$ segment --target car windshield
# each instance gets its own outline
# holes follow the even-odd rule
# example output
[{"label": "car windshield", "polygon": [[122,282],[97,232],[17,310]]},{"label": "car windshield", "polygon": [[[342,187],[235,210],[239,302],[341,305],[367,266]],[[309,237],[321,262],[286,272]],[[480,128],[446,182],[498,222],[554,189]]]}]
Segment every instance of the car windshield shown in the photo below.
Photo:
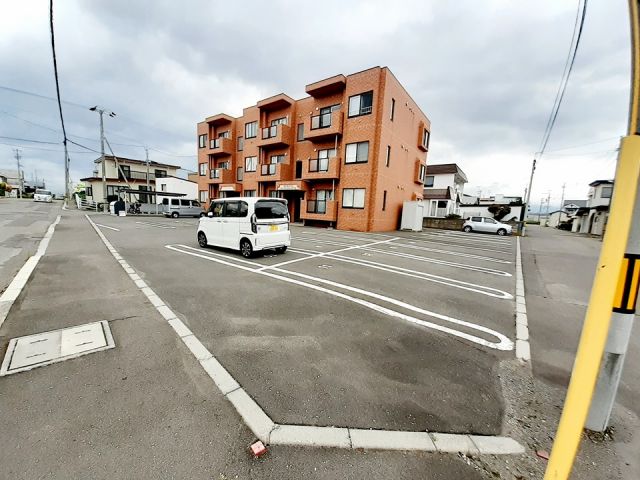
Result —
[{"label": "car windshield", "polygon": [[255,214],[258,219],[270,219],[283,218],[287,216],[288,212],[287,207],[285,203],[281,201],[271,200],[261,200],[256,202],[255,209]]},{"label": "car windshield", "polygon": [[36,192],[36,194],[43,195],[51,195],[51,192],[47,190],[37,189]]}]

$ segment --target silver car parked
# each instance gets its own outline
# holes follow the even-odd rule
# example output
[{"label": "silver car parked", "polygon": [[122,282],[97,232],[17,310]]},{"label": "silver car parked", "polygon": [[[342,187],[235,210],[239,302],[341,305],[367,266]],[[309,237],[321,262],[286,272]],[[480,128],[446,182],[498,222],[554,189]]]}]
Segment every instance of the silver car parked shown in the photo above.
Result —
[{"label": "silver car parked", "polygon": [[198,201],[194,200],[171,198],[172,199],[164,198],[162,202],[165,216],[169,216],[173,218],[184,217],[200,217],[204,215],[204,211],[201,205]]},{"label": "silver car parked", "polygon": [[502,223],[492,218],[472,216],[467,219],[463,225],[463,231],[468,232],[476,231],[478,232],[495,233],[498,235],[503,236],[512,233],[512,226],[508,224]]}]

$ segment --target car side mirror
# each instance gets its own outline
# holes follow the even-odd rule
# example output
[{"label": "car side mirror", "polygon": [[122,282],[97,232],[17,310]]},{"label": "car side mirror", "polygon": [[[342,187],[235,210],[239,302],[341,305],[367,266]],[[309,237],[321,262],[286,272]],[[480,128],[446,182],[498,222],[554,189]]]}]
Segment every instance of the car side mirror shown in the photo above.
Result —
[{"label": "car side mirror", "polygon": [[207,215],[207,217],[212,218],[213,216],[213,212],[208,212]]}]

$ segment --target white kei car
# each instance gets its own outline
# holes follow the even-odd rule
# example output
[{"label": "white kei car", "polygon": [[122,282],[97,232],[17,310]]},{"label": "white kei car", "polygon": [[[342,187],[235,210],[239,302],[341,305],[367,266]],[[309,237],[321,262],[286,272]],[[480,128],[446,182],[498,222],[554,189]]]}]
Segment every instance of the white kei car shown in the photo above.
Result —
[{"label": "white kei car", "polygon": [[36,189],[35,193],[33,198],[35,202],[44,202],[51,203],[53,198],[52,194],[50,191],[42,189]]},{"label": "white kei car", "polygon": [[463,225],[463,232],[470,232],[474,231],[478,232],[495,233],[498,235],[503,236],[512,233],[512,226],[508,224],[502,223],[492,218],[486,217],[478,217],[472,216],[467,219]]}]

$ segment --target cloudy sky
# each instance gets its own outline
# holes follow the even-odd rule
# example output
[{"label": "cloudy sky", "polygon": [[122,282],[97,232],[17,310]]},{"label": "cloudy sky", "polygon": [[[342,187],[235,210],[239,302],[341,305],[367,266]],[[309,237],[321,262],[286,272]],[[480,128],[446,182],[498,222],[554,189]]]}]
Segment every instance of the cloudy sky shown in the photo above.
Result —
[{"label": "cloudy sky", "polygon": [[[176,164],[196,170],[196,122],[221,111],[235,115],[258,100],[283,91],[296,98],[304,97],[304,85],[337,73],[351,73],[376,65],[390,67],[432,122],[432,139],[428,163],[458,163],[468,175],[467,193],[522,195],[527,184],[531,160],[539,145],[564,66],[577,9],[577,0],[390,1],[290,0],[229,2],[204,0],[158,1],[104,0],[91,1],[57,0],[54,6],[57,56],[66,125],[70,139],[99,151],[97,115],[87,108],[99,104],[118,114],[106,120],[106,134],[117,155],[144,158],[143,144],[149,146],[152,160]],[[589,181],[614,176],[618,136],[625,134],[628,106],[630,44],[626,0],[590,0],[579,55],[547,153],[540,162],[533,188],[532,205],[551,192],[552,204],[560,202],[562,184],[566,183],[565,198],[585,198]],[[38,174],[55,191],[64,191],[62,145],[24,141],[62,142],[52,67],[47,0],[2,1],[0,20],[0,168],[15,168],[13,148],[21,147],[27,180]],[[91,174],[96,154],[71,145],[72,181]]]}]

